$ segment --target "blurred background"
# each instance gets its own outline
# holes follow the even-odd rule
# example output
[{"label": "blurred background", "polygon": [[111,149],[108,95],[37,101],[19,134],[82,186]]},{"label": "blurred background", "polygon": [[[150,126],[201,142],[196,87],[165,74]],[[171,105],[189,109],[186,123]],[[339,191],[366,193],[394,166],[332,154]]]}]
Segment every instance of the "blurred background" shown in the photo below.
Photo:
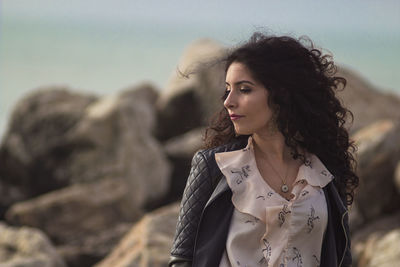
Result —
[{"label": "blurred background", "polygon": [[364,267],[399,266],[400,258],[400,53],[400,1],[396,0],[301,0],[270,1],[208,0],[163,1],[147,0],[0,0],[0,266],[99,267],[159,267],[167,265],[179,211],[179,204],[187,179],[193,154],[202,146],[201,140],[208,118],[222,104],[219,100],[223,89],[224,71],[222,65],[216,64],[199,70],[187,80],[177,73],[177,67],[182,70],[200,61],[222,56],[227,48],[247,40],[255,30],[277,35],[309,36],[316,46],[331,54],[339,67],[338,75],[347,79],[346,90],[338,92],[337,96],[354,114],[355,121],[348,130],[358,149],[356,153],[360,183],[349,213],[352,239],[353,266]]},{"label": "blurred background", "polygon": [[2,0],[1,5],[0,32],[0,136],[2,136],[13,105],[26,92],[43,85],[67,85],[75,90],[108,94],[142,81],[150,81],[162,90],[171,74],[175,71],[179,59],[185,47],[198,38],[209,37],[228,47],[247,39],[254,30],[265,30],[276,34],[307,35],[319,46],[328,50],[334,55],[335,61],[356,71],[378,88],[397,92],[400,87],[400,2],[396,0],[377,1],[373,0],[273,1],[257,0],[245,2],[237,0],[211,1],[199,1],[113,0],[68,0],[34,0]]}]

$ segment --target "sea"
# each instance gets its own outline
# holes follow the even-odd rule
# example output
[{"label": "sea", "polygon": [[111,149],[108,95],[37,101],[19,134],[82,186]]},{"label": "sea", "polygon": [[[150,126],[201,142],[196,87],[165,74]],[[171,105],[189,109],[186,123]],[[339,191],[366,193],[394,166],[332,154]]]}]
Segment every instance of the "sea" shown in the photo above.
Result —
[{"label": "sea", "polygon": [[286,28],[268,28],[260,25],[232,26],[228,24],[198,24],[187,22],[177,22],[165,23],[145,21],[94,22],[90,20],[82,21],[16,17],[3,15],[0,19],[0,138],[4,135],[15,104],[28,93],[38,88],[56,85],[66,86],[72,90],[100,95],[108,95],[143,82],[151,82],[158,90],[162,91],[171,75],[175,72],[180,58],[185,48],[192,42],[201,38],[210,38],[228,47],[248,39],[252,32],[260,30],[276,34],[289,34],[293,36],[307,35],[320,47],[331,53],[338,64],[352,69],[380,90],[400,93],[400,33],[382,29],[355,31],[351,28],[335,29],[306,28],[290,31]]}]

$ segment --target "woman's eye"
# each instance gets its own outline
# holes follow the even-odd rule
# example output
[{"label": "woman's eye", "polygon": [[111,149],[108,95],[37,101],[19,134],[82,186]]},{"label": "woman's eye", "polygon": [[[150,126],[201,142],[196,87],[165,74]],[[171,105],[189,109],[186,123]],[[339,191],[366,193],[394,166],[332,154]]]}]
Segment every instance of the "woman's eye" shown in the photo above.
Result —
[{"label": "woman's eye", "polygon": [[250,93],[251,91],[251,89],[249,88],[240,88],[240,92],[245,93]]}]

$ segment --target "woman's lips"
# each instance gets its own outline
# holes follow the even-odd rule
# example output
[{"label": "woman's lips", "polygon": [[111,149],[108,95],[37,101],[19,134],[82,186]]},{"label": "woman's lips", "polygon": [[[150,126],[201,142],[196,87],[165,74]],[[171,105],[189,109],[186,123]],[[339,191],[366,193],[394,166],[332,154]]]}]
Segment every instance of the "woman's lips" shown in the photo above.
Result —
[{"label": "woman's lips", "polygon": [[235,120],[237,120],[245,116],[235,114],[231,114],[230,117],[232,121]]}]

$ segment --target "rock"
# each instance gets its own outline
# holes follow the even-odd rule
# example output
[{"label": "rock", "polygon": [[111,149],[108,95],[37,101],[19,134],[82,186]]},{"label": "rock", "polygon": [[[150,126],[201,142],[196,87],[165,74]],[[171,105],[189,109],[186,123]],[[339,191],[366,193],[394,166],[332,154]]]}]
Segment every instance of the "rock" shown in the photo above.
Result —
[{"label": "rock", "polygon": [[170,139],[164,143],[164,148],[169,160],[173,166],[172,171],[169,194],[167,195],[166,199],[161,202],[163,203],[168,203],[179,200],[181,198],[187,179],[190,169],[191,164],[191,160],[196,151],[200,149],[203,144],[202,139],[202,135],[204,132],[204,128],[200,127],[192,130],[180,136],[174,137]]},{"label": "rock", "polygon": [[162,267],[167,266],[170,251],[177,221],[179,209],[179,203],[175,203],[154,211],[148,214],[135,225],[131,230],[121,241],[109,256],[95,266],[96,267],[107,267],[111,266],[116,267],[126,267],[130,266],[145,267]]},{"label": "rock", "polygon": [[385,267],[400,266],[400,227],[388,233],[381,237],[371,238],[366,247],[366,249],[361,258],[359,266],[374,267]]},{"label": "rock", "polygon": [[156,132],[156,136],[161,140],[166,140],[174,136],[180,135],[190,130],[207,123],[210,116],[216,112],[220,107],[221,101],[220,100],[224,90],[224,68],[219,60],[224,54],[225,49],[221,46],[213,41],[206,39],[201,39],[189,46],[185,51],[179,63],[179,70],[184,74],[189,74],[189,77],[175,72],[170,79],[166,87],[162,92],[157,104],[158,110],[158,123]]},{"label": "rock", "polygon": [[132,188],[130,188],[126,179],[110,178],[91,183],[77,184],[42,195],[37,198],[14,204],[6,213],[6,218],[9,223],[20,225],[27,225],[38,228],[44,231],[56,245],[62,247],[60,251],[67,261],[69,266],[90,266],[86,263],[94,264],[105,256],[129,228],[120,228],[123,224],[130,225],[143,215],[143,210],[132,201]]},{"label": "rock", "polygon": [[365,222],[363,217],[358,208],[356,202],[353,202],[350,208],[349,209],[349,224],[350,232],[353,233],[357,231]]},{"label": "rock", "polygon": [[0,177],[0,218],[3,218],[7,208],[17,201],[25,199],[27,197],[26,194],[24,194],[20,188],[16,186],[3,181],[2,177]]},{"label": "rock", "polygon": [[0,222],[0,266],[5,267],[67,267],[48,239],[40,230],[27,227],[22,227],[20,228],[7,226],[6,224]]},{"label": "rock", "polygon": [[67,164],[61,169],[70,176],[72,181],[78,183],[92,181],[109,177],[120,177],[127,180],[129,188],[135,193],[131,195],[132,201],[139,207],[143,207],[157,201],[165,195],[168,191],[170,175],[170,167],[161,145],[151,136],[151,130],[154,125],[155,115],[152,106],[144,95],[144,91],[137,88],[130,93],[124,92],[117,95],[105,97],[89,106],[83,118],[70,134],[70,143],[75,144],[76,150],[71,154]]},{"label": "rock", "polygon": [[[380,256],[378,251],[372,250],[371,252],[371,248],[375,246],[377,240],[381,239],[388,234],[393,231],[398,231],[400,228],[400,212],[398,212],[393,214],[380,216],[380,218],[369,223],[365,226],[359,229],[353,234],[352,239],[352,254],[354,263],[359,263],[352,266],[370,266],[366,263],[376,256]],[[398,265],[394,264],[393,267]],[[399,238],[397,242],[400,242]],[[387,253],[382,251],[381,251],[383,253]]]},{"label": "rock", "polygon": [[136,86],[129,88],[125,89],[119,93],[119,98],[123,101],[125,105],[135,104],[135,108],[140,115],[144,117],[141,118],[141,129],[146,133],[150,133],[155,130],[156,122],[155,109],[156,103],[159,97],[159,92],[155,87],[148,83],[143,83]]},{"label": "rock", "polygon": [[164,143],[164,149],[168,156],[180,158],[185,158],[189,160],[192,158],[196,151],[197,151],[203,146],[202,136],[205,130],[204,126],[187,132],[182,135],[170,139]]},{"label": "rock", "polygon": [[[103,97],[96,101],[80,95],[73,94],[65,90],[45,90],[27,97],[14,112],[12,125],[25,122],[20,118],[30,117],[34,113],[33,120],[26,123],[32,127],[24,126],[23,129],[27,128],[26,133],[17,127],[12,127],[9,134],[0,150],[0,161],[7,163],[0,166],[0,177],[6,177],[5,181],[14,181],[16,200],[7,202],[4,206],[21,200],[76,183],[89,182],[112,177],[119,177],[127,180],[130,188],[136,192],[130,195],[138,207],[143,207],[163,197],[168,191],[170,168],[161,146],[151,135],[155,124],[155,115],[154,106],[159,93],[147,83],[115,95]],[[32,106],[43,104],[47,111],[37,108],[26,108]],[[30,134],[35,141],[24,142],[24,138],[30,140]]]},{"label": "rock", "polygon": [[343,66],[339,66],[337,76],[342,76],[346,78],[347,82],[346,88],[338,93],[339,98],[341,98],[345,106],[346,106],[354,113],[354,122],[351,128],[351,134],[379,120],[388,119],[396,121],[400,121],[400,100],[399,95],[381,90],[377,89],[359,74]]},{"label": "rock", "polygon": [[2,200],[2,205],[7,206],[15,202],[46,192],[62,187],[68,183],[65,178],[55,175],[57,168],[54,168],[53,163],[61,156],[54,149],[61,143],[65,143],[67,138],[67,134],[78,122],[82,116],[86,107],[96,99],[94,96],[75,93],[64,87],[55,87],[51,88],[41,88],[29,94],[18,102],[13,111],[8,129],[4,136],[0,149],[0,178],[2,182],[2,191],[9,196],[7,201]]},{"label": "rock", "polygon": [[397,193],[400,194],[400,162],[398,162],[395,169],[394,182],[394,183],[396,187]]},{"label": "rock", "polygon": [[92,266],[104,258],[108,254],[112,251],[112,250],[118,243],[123,236],[129,231],[132,226],[132,223],[121,223],[114,226],[103,231],[99,232],[95,235],[88,236],[78,242],[74,242],[70,244],[66,244],[62,245],[56,247],[57,251],[65,260],[68,266],[71,267]]},{"label": "rock", "polygon": [[358,174],[360,178],[360,185],[356,192],[355,199],[359,211],[364,221],[366,221],[376,218],[381,214],[391,212],[399,208],[400,197],[395,188],[393,180],[394,170],[396,165],[400,158],[400,124],[389,120],[383,120],[375,123],[359,131],[353,135],[353,139],[358,147],[357,155],[358,167]]},{"label": "rock", "polygon": [[6,213],[7,222],[18,225],[27,225],[41,229],[57,244],[71,242],[78,239],[84,234],[88,235],[95,234],[112,226],[119,222],[132,222],[140,218],[143,213],[135,204],[130,196],[132,192],[125,179],[111,178],[96,182],[83,184],[78,184],[51,192],[32,199],[14,204]]}]

